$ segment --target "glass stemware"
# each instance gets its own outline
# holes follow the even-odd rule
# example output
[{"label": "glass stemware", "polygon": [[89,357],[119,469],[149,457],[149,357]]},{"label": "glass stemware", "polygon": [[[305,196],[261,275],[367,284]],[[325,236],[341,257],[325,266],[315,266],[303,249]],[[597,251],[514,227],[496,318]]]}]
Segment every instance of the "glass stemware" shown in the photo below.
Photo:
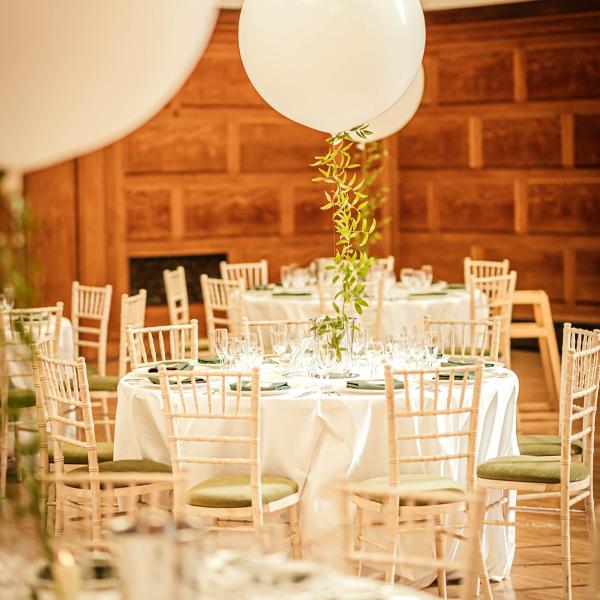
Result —
[{"label": "glass stemware", "polygon": [[14,307],[15,301],[15,288],[10,284],[8,284],[3,287],[2,292],[0,296],[0,305],[4,310],[9,311]]},{"label": "glass stemware", "polygon": [[362,328],[358,328],[353,331],[352,343],[352,347],[353,355],[356,356],[363,352],[366,344],[366,331]]},{"label": "glass stemware", "polygon": [[215,350],[219,359],[221,368],[223,368],[228,346],[228,330],[225,328],[216,328],[213,335],[214,339],[214,344]]},{"label": "glass stemware", "polygon": [[370,377],[373,378],[375,377],[376,369],[382,362],[384,355],[384,347],[383,343],[379,340],[368,340],[366,347],[366,354],[367,358],[370,368]]},{"label": "glass stemware", "polygon": [[274,351],[280,361],[288,346],[287,326],[283,325],[284,326],[278,325],[272,326],[271,332],[271,339],[273,351]]},{"label": "glass stemware", "polygon": [[293,269],[291,265],[283,265],[280,269],[280,274],[282,286],[286,290],[290,288],[292,284],[292,273]]}]

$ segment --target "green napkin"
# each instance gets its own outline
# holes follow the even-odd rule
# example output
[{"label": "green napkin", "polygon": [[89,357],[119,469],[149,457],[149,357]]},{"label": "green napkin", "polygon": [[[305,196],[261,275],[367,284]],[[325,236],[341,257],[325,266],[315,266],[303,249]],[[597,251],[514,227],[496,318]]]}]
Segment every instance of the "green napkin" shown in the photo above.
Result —
[{"label": "green napkin", "polygon": [[[454,376],[454,380],[458,381],[462,381],[464,377],[464,373],[455,373]],[[440,380],[449,380],[450,378],[450,374],[448,373],[442,373],[438,376]],[[468,380],[474,380],[476,375],[474,371],[469,371],[468,374]]]},{"label": "green napkin", "polygon": [[431,292],[424,292],[412,293],[407,296],[410,298],[414,297],[429,296],[438,296],[447,295],[447,292],[441,291],[433,291]]},{"label": "green napkin", "polygon": [[[166,366],[167,371],[182,371],[191,370],[194,366],[186,361],[166,361],[148,369],[148,373],[158,373],[158,368],[161,364]],[[148,375],[148,379],[154,384],[159,384],[160,382],[159,377],[155,375]],[[186,384],[191,382],[191,378],[181,379],[181,384]],[[196,376],[196,382],[202,383],[206,381],[202,378]]]},{"label": "green napkin", "polygon": [[[290,388],[287,382],[283,381],[284,382],[278,382],[262,384],[260,386],[260,391],[271,391],[286,390]],[[247,392],[251,391],[251,382],[246,380],[247,381],[242,381],[242,385],[241,390]],[[231,390],[236,391],[237,389],[237,382],[235,382],[230,384]]]},{"label": "green napkin", "polygon": [[261,285],[257,286],[253,286],[248,288],[248,291],[266,291],[270,289],[270,286],[268,285]]},{"label": "green napkin", "polygon": [[451,283],[453,284],[448,284],[447,287],[449,289],[466,289],[464,284],[456,283]]},{"label": "green napkin", "polygon": [[[372,390],[376,391],[385,390],[385,382],[382,380],[352,380],[347,382],[347,387],[353,389],[368,390]],[[394,379],[394,389],[404,389],[404,382]]]},{"label": "green napkin", "polygon": [[[477,365],[477,358],[450,358],[445,362],[441,363],[441,367],[451,367],[462,366]],[[492,367],[496,364],[492,362],[486,362],[484,367]]]},{"label": "green napkin", "polygon": [[220,364],[221,361],[220,361],[219,357],[213,356],[209,356],[211,357],[199,357],[197,360],[199,364]]},{"label": "green napkin", "polygon": [[273,291],[272,296],[309,296],[313,294],[310,292],[302,292],[286,291],[282,291],[280,292],[274,292]]}]

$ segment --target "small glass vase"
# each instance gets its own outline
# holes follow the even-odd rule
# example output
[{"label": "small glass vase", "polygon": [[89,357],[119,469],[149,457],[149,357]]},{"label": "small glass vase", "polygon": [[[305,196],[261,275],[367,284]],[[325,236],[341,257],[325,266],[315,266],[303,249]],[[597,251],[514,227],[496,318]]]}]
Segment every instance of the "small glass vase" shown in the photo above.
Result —
[{"label": "small glass vase", "polygon": [[351,374],[350,370],[352,363],[353,336],[356,325],[356,319],[352,317],[346,319],[339,337],[339,343],[334,343],[334,336],[332,328],[327,325],[326,315],[321,315],[318,317],[311,319],[311,329],[313,336],[314,347],[325,369],[325,377],[331,379],[348,378]]}]

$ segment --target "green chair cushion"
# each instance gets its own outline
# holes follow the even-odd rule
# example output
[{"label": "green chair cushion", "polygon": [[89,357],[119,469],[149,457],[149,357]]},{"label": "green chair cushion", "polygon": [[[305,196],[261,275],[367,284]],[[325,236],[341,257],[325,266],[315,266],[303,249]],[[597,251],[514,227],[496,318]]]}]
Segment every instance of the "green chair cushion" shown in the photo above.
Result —
[{"label": "green chair cushion", "polygon": [[89,388],[90,392],[117,392],[118,383],[120,378],[117,376],[111,376],[107,375],[103,376],[93,374],[88,376],[88,380]]},{"label": "green chair cushion", "polygon": [[[99,463],[99,471],[102,473],[172,473],[172,466],[147,459],[125,459],[127,460],[108,461]],[[75,474],[80,473],[84,473],[88,471],[88,466],[84,466],[68,472]]]},{"label": "green chair cushion", "polygon": [[[217,508],[239,508],[251,506],[250,475],[225,475],[212,478],[202,482],[191,489],[188,494],[188,502],[195,506]],[[263,503],[269,503],[290,496],[298,491],[298,484],[289,478],[263,475],[261,479],[262,483],[261,489]]]},{"label": "green chair cushion", "polygon": [[[519,448],[521,455],[536,456],[561,456],[561,447],[560,436],[556,435],[522,435],[517,437]],[[583,442],[580,440],[574,440],[571,444],[571,455],[579,455],[583,453]]]},{"label": "green chair cushion", "polygon": [[[454,480],[430,474],[400,474],[397,489],[400,494],[418,494],[423,493],[434,497],[435,491],[447,493],[457,492],[464,493],[464,488]],[[375,489],[389,486],[389,476],[380,476],[363,481],[360,485],[367,488],[371,487]],[[384,502],[386,498],[374,493],[367,496],[369,500],[380,503]],[[400,501],[402,505],[402,498]]]},{"label": "green chair cushion", "polygon": [[16,388],[10,387],[8,393],[8,407],[9,411],[13,411],[21,409],[34,407],[36,403],[35,390]]},{"label": "green chair cushion", "polygon": [[[477,471],[478,477],[484,479],[538,483],[560,484],[560,470],[561,464],[559,460],[552,461],[539,456],[524,456],[511,456],[494,458],[479,465]],[[584,480],[589,474],[587,467],[581,463],[571,463],[570,480],[572,482]]]},{"label": "green chair cushion", "polygon": [[[88,465],[88,456],[87,449],[73,444],[65,444],[63,447],[63,453],[66,464],[77,464]],[[114,447],[113,442],[97,442],[97,448],[98,462],[101,463],[111,461],[113,461]],[[54,462],[54,447],[49,447],[49,458],[50,462]]]},{"label": "green chair cushion", "polygon": [[98,371],[97,367],[92,366],[88,364],[86,366],[86,370],[88,377],[88,378],[93,375],[97,375]]}]

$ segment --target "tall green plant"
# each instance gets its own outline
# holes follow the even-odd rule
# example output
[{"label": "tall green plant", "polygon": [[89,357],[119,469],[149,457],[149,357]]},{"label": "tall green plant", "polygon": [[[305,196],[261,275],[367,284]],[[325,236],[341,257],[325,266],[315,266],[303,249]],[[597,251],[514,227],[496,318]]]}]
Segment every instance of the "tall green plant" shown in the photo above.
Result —
[{"label": "tall green plant", "polygon": [[351,134],[365,140],[370,133],[364,124],[350,130],[341,132],[327,139],[328,151],[326,155],[316,157],[316,161],[310,166],[316,166],[320,174],[312,181],[326,184],[327,188],[324,192],[325,200],[322,210],[331,210],[335,236],[335,251],[332,265],[326,267],[336,271],[332,284],[338,288],[333,300],[334,314],[325,316],[315,325],[315,332],[319,335],[330,335],[329,343],[336,352],[339,361],[343,350],[344,336],[351,318],[362,313],[369,304],[364,296],[366,287],[364,281],[372,261],[367,252],[367,244],[376,227],[375,217],[366,217],[364,212],[370,200],[364,190],[365,177],[356,177],[360,164],[353,162],[351,152],[354,143]]}]

